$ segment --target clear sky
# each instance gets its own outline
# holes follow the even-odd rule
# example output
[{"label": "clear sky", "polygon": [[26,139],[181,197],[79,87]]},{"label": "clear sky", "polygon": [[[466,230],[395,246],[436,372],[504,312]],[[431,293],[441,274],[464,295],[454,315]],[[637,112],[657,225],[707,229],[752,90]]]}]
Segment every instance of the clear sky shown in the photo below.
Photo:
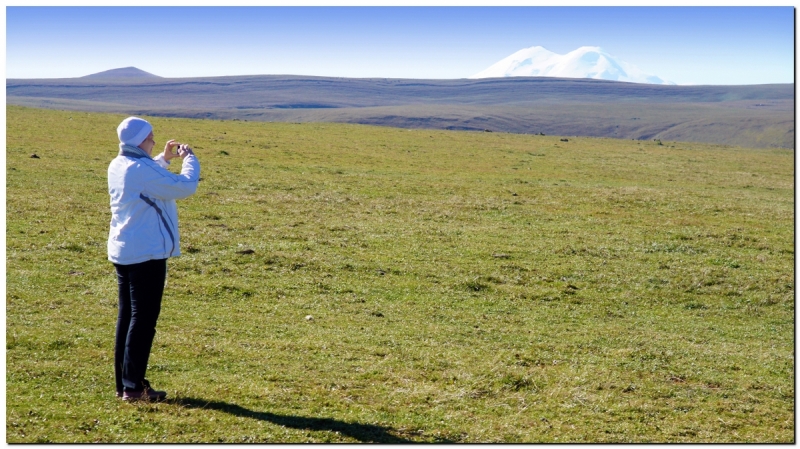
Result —
[{"label": "clear sky", "polygon": [[794,8],[790,6],[764,7],[462,7],[385,7],[188,7],[6,7],[6,78],[56,78],[77,77],[116,68],[132,66],[163,77],[190,77],[269,74],[285,74],[348,77],[421,78],[468,78],[520,49],[538,45],[561,55],[582,46],[598,46],[616,58],[635,65],[646,72],[679,84],[753,84],[794,82]]}]

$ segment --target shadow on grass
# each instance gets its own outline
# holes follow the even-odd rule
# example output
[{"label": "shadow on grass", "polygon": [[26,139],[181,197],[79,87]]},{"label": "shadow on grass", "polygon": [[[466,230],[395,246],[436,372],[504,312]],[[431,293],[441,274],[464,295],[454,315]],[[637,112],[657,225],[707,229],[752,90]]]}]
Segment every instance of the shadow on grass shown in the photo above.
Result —
[{"label": "shadow on grass", "polygon": [[[235,404],[218,401],[208,401],[200,399],[187,397],[181,397],[167,400],[163,402],[189,408],[208,409],[220,411],[241,417],[256,419],[273,423],[284,427],[315,431],[328,431],[337,432],[362,442],[389,443],[414,443],[415,441],[402,438],[389,433],[390,428],[374,425],[351,423],[329,418],[314,418],[253,411]],[[450,442],[448,441],[436,441],[440,442]]]}]

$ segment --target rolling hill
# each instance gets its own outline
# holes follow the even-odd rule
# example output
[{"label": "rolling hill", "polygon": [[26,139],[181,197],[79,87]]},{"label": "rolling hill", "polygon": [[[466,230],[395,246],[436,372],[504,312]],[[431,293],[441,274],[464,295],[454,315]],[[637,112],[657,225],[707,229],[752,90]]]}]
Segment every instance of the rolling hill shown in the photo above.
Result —
[{"label": "rolling hill", "polygon": [[794,84],[735,86],[686,86],[639,84],[604,80],[534,77],[442,80],[337,78],[279,75],[226,77],[180,78],[99,76],[64,79],[7,79],[7,104],[56,109],[107,112],[143,115],[263,121],[360,123],[410,128],[426,128],[562,135],[705,142],[750,147],[794,147]]},{"label": "rolling hill", "polygon": [[89,78],[96,79],[100,78],[105,79],[122,78],[126,79],[135,78],[161,78],[161,77],[139,69],[135,67],[127,67],[123,68],[114,69],[92,74],[82,77],[83,78]]}]

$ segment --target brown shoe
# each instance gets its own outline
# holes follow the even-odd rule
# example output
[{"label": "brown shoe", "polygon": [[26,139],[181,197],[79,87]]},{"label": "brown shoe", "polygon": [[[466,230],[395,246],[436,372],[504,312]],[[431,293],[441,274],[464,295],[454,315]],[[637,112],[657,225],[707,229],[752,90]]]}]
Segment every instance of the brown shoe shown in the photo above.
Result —
[{"label": "brown shoe", "polygon": [[167,393],[163,391],[154,390],[150,385],[148,381],[144,379],[143,384],[143,390],[139,391],[124,391],[122,395],[122,399],[129,402],[136,401],[158,401],[162,400],[166,397]]},{"label": "brown shoe", "polygon": [[136,401],[158,401],[163,400],[166,396],[166,391],[160,391],[148,389],[141,391],[124,391],[122,399],[125,401],[133,402]]}]

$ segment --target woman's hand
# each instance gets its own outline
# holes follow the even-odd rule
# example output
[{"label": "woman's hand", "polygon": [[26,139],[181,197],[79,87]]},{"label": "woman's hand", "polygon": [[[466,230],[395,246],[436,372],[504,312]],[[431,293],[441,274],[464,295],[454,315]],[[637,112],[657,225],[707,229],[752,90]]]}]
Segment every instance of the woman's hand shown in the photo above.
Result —
[{"label": "woman's hand", "polygon": [[172,159],[179,156],[179,153],[175,153],[172,151],[174,147],[178,146],[178,148],[181,144],[173,139],[171,139],[166,143],[163,155],[166,162],[168,162]]},{"label": "woman's hand", "polygon": [[178,149],[178,156],[182,158],[184,158],[189,155],[194,155],[193,151],[189,146],[185,144],[181,144]]}]

